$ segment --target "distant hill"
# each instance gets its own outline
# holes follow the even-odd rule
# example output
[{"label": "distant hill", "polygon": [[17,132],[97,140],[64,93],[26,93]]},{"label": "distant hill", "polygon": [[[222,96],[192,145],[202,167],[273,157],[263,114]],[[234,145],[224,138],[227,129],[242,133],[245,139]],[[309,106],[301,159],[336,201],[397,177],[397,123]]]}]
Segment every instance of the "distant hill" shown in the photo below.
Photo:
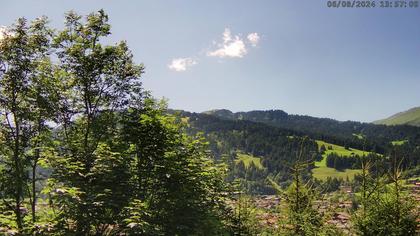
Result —
[{"label": "distant hill", "polygon": [[420,107],[416,107],[406,111],[395,114],[385,119],[380,120],[372,122],[375,124],[394,125],[404,125],[402,124],[416,126],[420,127]]},{"label": "distant hill", "polygon": [[[409,139],[414,143],[420,143],[420,127],[416,127],[408,125],[387,126],[368,123],[364,123],[353,121],[339,121],[327,118],[320,118],[303,115],[297,115],[289,114],[281,110],[267,110],[263,111],[259,110],[244,112],[232,112],[223,108],[222,110],[212,110],[203,113],[212,115],[225,120],[247,120],[298,132],[308,135],[313,139],[322,140],[342,146],[350,146],[354,148],[363,149],[379,153],[383,153],[386,146],[392,141]],[[365,141],[362,137],[366,137]]]},{"label": "distant hill", "polygon": [[[169,110],[170,113],[179,115],[181,122],[185,123],[185,129],[191,136],[201,132],[208,142],[210,151],[217,161],[228,165],[227,177],[228,181],[239,180],[250,194],[271,194],[275,192],[267,178],[280,185],[287,184],[290,179],[290,166],[294,161],[302,146],[302,138],[309,136],[305,148],[307,153],[306,158],[316,161],[309,165],[303,174],[306,179],[312,176],[322,181],[330,177],[350,179],[360,171],[355,167],[340,170],[327,165],[328,154],[334,153],[340,156],[348,157],[354,154],[360,156],[364,151],[376,153],[386,157],[397,145],[401,153],[405,153],[403,165],[409,168],[420,166],[420,127],[405,125],[386,126],[352,121],[339,121],[331,119],[289,114],[281,110],[275,110],[240,112],[232,112],[225,109],[197,113],[180,110]],[[327,146],[327,150],[322,151],[321,145]]]}]

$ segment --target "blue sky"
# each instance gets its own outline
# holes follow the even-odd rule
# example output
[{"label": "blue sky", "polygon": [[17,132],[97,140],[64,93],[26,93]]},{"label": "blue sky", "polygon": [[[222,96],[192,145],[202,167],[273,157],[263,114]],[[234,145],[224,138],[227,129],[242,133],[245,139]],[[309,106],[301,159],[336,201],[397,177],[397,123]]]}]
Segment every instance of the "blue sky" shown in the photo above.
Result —
[{"label": "blue sky", "polygon": [[[302,114],[346,120],[371,121],[420,105],[420,9],[328,9],[324,0],[248,1],[241,0],[183,1],[128,1],[42,0],[36,1],[2,0],[0,10],[0,25],[11,25],[16,18],[23,16],[30,19],[43,15],[50,17],[52,27],[62,28],[64,12],[73,9],[82,15],[103,8],[109,15],[112,26],[112,41],[127,40],[134,53],[137,63],[145,63],[146,71],[143,78],[144,87],[152,91],[155,96],[168,98],[170,107],[199,112],[211,109],[224,108],[236,111],[245,111],[259,109],[281,109],[293,114]],[[172,64],[174,59],[181,59]]]}]

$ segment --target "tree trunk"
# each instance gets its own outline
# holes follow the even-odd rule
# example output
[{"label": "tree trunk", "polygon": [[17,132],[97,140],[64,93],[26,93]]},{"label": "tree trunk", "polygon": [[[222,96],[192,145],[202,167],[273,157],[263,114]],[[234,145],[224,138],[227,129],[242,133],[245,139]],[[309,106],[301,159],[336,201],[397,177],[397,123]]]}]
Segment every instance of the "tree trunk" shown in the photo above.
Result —
[{"label": "tree trunk", "polygon": [[14,155],[14,159],[16,178],[16,182],[15,203],[15,209],[16,221],[19,231],[21,231],[23,227],[23,223],[21,209],[21,198],[23,194],[22,172],[19,157],[19,129],[19,125],[20,124],[16,123],[16,133],[15,140]]},{"label": "tree trunk", "polygon": [[39,155],[39,150],[37,150],[37,154],[36,161],[35,159],[32,168],[32,200],[31,204],[32,212],[32,222],[35,223],[36,221],[36,202],[37,198],[36,193],[36,176],[37,162]]}]

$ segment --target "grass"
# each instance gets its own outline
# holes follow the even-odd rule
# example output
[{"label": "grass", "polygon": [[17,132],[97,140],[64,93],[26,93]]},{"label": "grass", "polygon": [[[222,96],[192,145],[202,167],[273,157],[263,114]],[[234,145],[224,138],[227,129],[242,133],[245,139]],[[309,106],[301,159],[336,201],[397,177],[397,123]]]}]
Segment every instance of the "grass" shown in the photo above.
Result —
[{"label": "grass", "polygon": [[399,146],[404,144],[408,142],[408,140],[395,140],[397,141],[393,141],[390,143],[394,146]]},{"label": "grass", "polygon": [[234,161],[237,163],[243,162],[245,167],[245,168],[249,168],[251,164],[252,162],[256,168],[261,170],[262,169],[264,168],[261,163],[261,159],[258,157],[257,157],[247,154],[240,152],[238,153],[237,154],[237,160]]},{"label": "grass", "polygon": [[316,140],[319,150],[323,144],[326,149],[322,157],[323,157],[321,161],[315,162],[316,167],[312,171],[313,176],[318,179],[326,181],[327,177],[340,178],[352,180],[356,174],[360,173],[361,170],[355,169],[346,169],[342,171],[337,170],[326,166],[326,160],[327,156],[331,153],[335,153],[341,156],[348,156],[357,155],[361,156],[369,154],[369,152],[365,152],[361,150],[351,148],[347,149],[342,146],[329,143],[320,140]]},{"label": "grass", "polygon": [[[325,154],[324,152],[323,157],[327,157],[330,153],[336,153],[337,155],[344,156],[360,155],[359,156],[370,154],[367,152],[360,150],[351,148],[347,149],[344,149],[346,148],[342,146],[329,143],[320,140],[316,140],[319,149],[321,149],[321,146],[324,145],[326,149]],[[331,149],[329,148],[330,146],[331,148]]]},{"label": "grass", "polygon": [[319,167],[312,169],[312,173],[314,177],[321,180],[325,180],[329,177],[336,178],[341,178],[345,181],[348,177],[349,180],[353,180],[355,175],[361,173],[361,169],[345,169],[344,171],[340,171],[333,168],[328,167],[324,166],[326,167]]},{"label": "grass", "polygon": [[354,134],[352,135],[361,140],[365,139],[363,138],[365,137],[361,134],[352,133]]}]

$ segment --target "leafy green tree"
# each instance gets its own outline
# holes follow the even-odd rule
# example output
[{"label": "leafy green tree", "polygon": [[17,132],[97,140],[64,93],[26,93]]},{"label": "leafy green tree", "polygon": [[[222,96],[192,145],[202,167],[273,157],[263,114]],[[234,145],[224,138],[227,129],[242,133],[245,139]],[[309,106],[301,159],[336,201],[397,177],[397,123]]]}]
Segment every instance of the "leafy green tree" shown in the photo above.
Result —
[{"label": "leafy green tree", "polygon": [[[191,138],[185,134],[174,116],[165,115],[165,105],[156,103],[150,99],[146,99],[144,109],[129,109],[125,115],[124,128],[125,140],[130,145],[134,157],[132,166],[134,187],[136,191],[131,205],[138,205],[148,207],[143,215],[133,207],[126,221],[132,233],[142,233],[146,235],[213,235],[224,229],[221,222],[224,203],[223,191],[226,185],[223,180],[225,167],[219,167],[214,163],[206,150],[207,145],[202,138]],[[151,231],[145,232],[145,228],[138,226],[144,226]]]},{"label": "leafy green tree", "polygon": [[52,174],[43,193],[49,196],[51,212],[45,213],[51,218],[42,220],[47,223],[43,226],[36,225],[31,233],[37,234],[78,235],[113,235],[122,233],[148,235],[191,235],[220,234],[224,232],[225,185],[224,180],[226,166],[214,163],[203,138],[187,136],[183,127],[175,116],[167,115],[166,105],[156,103],[148,93],[143,92],[139,78],[143,72],[143,66],[134,64],[132,55],[125,42],[110,46],[102,46],[103,39],[111,33],[107,15],[102,11],[88,15],[86,19],[72,12],[66,14],[65,28],[56,35],[47,26],[46,18],[37,19],[29,28],[25,19],[20,19],[0,43],[0,69],[1,144],[0,183],[2,222],[11,227],[11,216],[19,231],[23,232],[25,216],[23,212],[26,201],[31,205],[33,223],[38,222],[36,213],[39,190],[36,186],[39,181],[38,166],[47,164]]},{"label": "leafy green tree", "polygon": [[50,137],[50,128],[46,123],[52,120],[52,111],[49,102],[54,87],[53,80],[49,81],[51,73],[51,64],[49,58],[49,53],[51,37],[51,30],[47,27],[47,18],[43,17],[35,20],[30,24],[23,18],[18,19],[16,23],[8,29],[6,36],[0,42],[0,119],[1,123],[0,130],[1,142],[0,146],[2,167],[1,190],[2,200],[9,210],[13,209],[17,228],[22,231],[24,224],[25,200],[29,197],[32,213],[32,222],[36,222],[36,205],[38,189],[36,189],[38,163]]},{"label": "leafy green tree", "polygon": [[58,113],[60,129],[57,136],[60,143],[58,151],[60,158],[51,161],[54,168],[54,177],[63,194],[75,193],[67,197],[60,196],[60,207],[62,211],[59,215],[61,222],[69,230],[75,227],[76,234],[87,234],[94,232],[100,234],[110,229],[129,200],[129,188],[125,189],[128,184],[129,176],[127,172],[130,163],[119,146],[117,141],[119,117],[117,112],[126,109],[131,102],[137,102],[142,93],[139,78],[143,71],[143,66],[134,64],[132,55],[125,42],[121,42],[113,46],[105,46],[101,44],[104,38],[110,34],[110,26],[108,22],[108,17],[102,10],[87,16],[85,21],[78,15],[73,12],[66,13],[65,27],[54,39],[54,47],[59,60],[57,75],[62,82],[62,89],[59,98]]},{"label": "leafy green tree", "polygon": [[31,81],[31,89],[28,98],[31,99],[31,110],[33,118],[33,127],[34,131],[31,140],[29,141],[31,148],[28,153],[28,157],[30,161],[31,173],[30,203],[32,211],[32,222],[36,223],[36,207],[38,195],[40,190],[36,188],[38,180],[44,181],[38,173],[38,167],[50,154],[50,150],[52,147],[52,127],[47,123],[55,121],[55,107],[57,100],[56,92],[58,81],[54,76],[54,67],[49,57],[50,51],[50,45],[52,34],[52,30],[47,26],[48,20],[44,16],[33,21],[30,31],[32,33],[31,44],[37,45],[38,49],[36,53],[35,68],[36,74]]}]

